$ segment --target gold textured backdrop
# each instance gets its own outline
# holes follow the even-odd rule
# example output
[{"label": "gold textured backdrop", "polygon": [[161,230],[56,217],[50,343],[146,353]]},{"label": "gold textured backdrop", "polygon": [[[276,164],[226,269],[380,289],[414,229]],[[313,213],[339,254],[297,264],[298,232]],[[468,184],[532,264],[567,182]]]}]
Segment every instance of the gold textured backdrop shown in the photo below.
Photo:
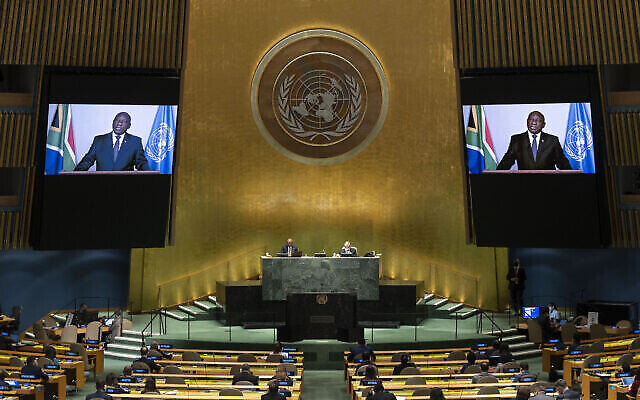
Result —
[{"label": "gold textured backdrop", "polygon": [[[401,5],[392,0],[332,0],[296,1],[193,0],[189,3],[179,128],[179,149],[174,198],[175,203],[173,244],[164,249],[133,250],[130,295],[135,308],[149,309],[180,303],[215,291],[215,280],[242,279],[259,274],[259,255],[266,250],[275,253],[290,235],[304,252],[337,251],[344,240],[351,240],[361,253],[374,249],[382,253],[384,275],[397,279],[422,279],[437,293],[489,309],[506,303],[506,249],[478,248],[466,243],[464,181],[454,50],[452,3],[448,0],[403,0]],[[358,155],[342,163],[328,166],[308,165],[293,161],[278,153],[263,139],[254,123],[250,103],[250,84],[255,67],[267,50],[284,36],[309,28],[332,28],[354,36],[371,48],[384,67],[391,89],[387,121],[375,140]]]}]

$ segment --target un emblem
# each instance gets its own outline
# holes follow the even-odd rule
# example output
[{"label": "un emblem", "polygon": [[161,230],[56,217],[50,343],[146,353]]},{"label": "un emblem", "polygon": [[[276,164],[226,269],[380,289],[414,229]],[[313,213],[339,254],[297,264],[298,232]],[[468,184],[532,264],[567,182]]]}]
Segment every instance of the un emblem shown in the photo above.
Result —
[{"label": "un emblem", "polygon": [[573,159],[580,162],[586,157],[587,151],[592,148],[593,142],[591,131],[582,121],[576,121],[567,132],[565,142],[565,151],[568,156]]},{"label": "un emblem", "polygon": [[267,52],[259,64],[254,75],[252,85],[252,108],[255,121],[262,135],[275,148],[283,154],[295,160],[312,164],[330,164],[344,160],[358,153],[372,141],[382,126],[386,115],[388,90],[385,76],[381,65],[373,53],[360,41],[341,32],[317,29],[299,32],[283,39]]},{"label": "un emblem", "polygon": [[174,147],[174,136],[172,130],[167,124],[163,122],[150,134],[145,152],[147,157],[153,161],[160,162],[165,159],[167,152],[172,151]]}]

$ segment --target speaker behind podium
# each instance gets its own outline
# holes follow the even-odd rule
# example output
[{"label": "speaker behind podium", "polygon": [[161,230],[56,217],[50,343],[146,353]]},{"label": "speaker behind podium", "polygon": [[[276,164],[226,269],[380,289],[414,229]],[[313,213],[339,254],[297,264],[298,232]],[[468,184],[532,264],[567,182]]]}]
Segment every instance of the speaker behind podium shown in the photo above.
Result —
[{"label": "speaker behind podium", "polygon": [[291,293],[287,295],[286,318],[286,325],[278,329],[278,340],[283,341],[297,341],[305,339],[336,339],[347,342],[352,342],[364,336],[364,328],[357,328],[357,298],[354,294],[344,293]]}]

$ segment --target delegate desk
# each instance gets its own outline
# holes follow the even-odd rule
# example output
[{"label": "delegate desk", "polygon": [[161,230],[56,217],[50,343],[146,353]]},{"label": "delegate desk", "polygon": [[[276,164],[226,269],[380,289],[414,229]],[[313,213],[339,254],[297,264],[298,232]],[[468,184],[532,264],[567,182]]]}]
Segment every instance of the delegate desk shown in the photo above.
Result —
[{"label": "delegate desk", "polygon": [[15,319],[9,317],[4,315],[0,315],[0,326],[2,326],[10,324],[10,323],[15,321]]},{"label": "delegate desk", "polygon": [[262,256],[261,260],[262,270],[262,290],[263,300],[272,301],[286,301],[289,294],[317,292],[322,293],[355,293],[358,300],[379,300],[379,257],[272,257]]}]

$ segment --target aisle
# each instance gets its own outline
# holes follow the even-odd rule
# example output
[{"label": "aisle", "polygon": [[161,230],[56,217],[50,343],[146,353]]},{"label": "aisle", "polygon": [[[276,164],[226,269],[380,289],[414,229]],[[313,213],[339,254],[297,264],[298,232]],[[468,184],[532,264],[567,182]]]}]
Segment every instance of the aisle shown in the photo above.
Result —
[{"label": "aisle", "polygon": [[346,390],[346,383],[344,379],[344,370],[305,370],[304,375],[304,386],[302,400],[325,400],[329,399],[336,400],[350,400]]}]

